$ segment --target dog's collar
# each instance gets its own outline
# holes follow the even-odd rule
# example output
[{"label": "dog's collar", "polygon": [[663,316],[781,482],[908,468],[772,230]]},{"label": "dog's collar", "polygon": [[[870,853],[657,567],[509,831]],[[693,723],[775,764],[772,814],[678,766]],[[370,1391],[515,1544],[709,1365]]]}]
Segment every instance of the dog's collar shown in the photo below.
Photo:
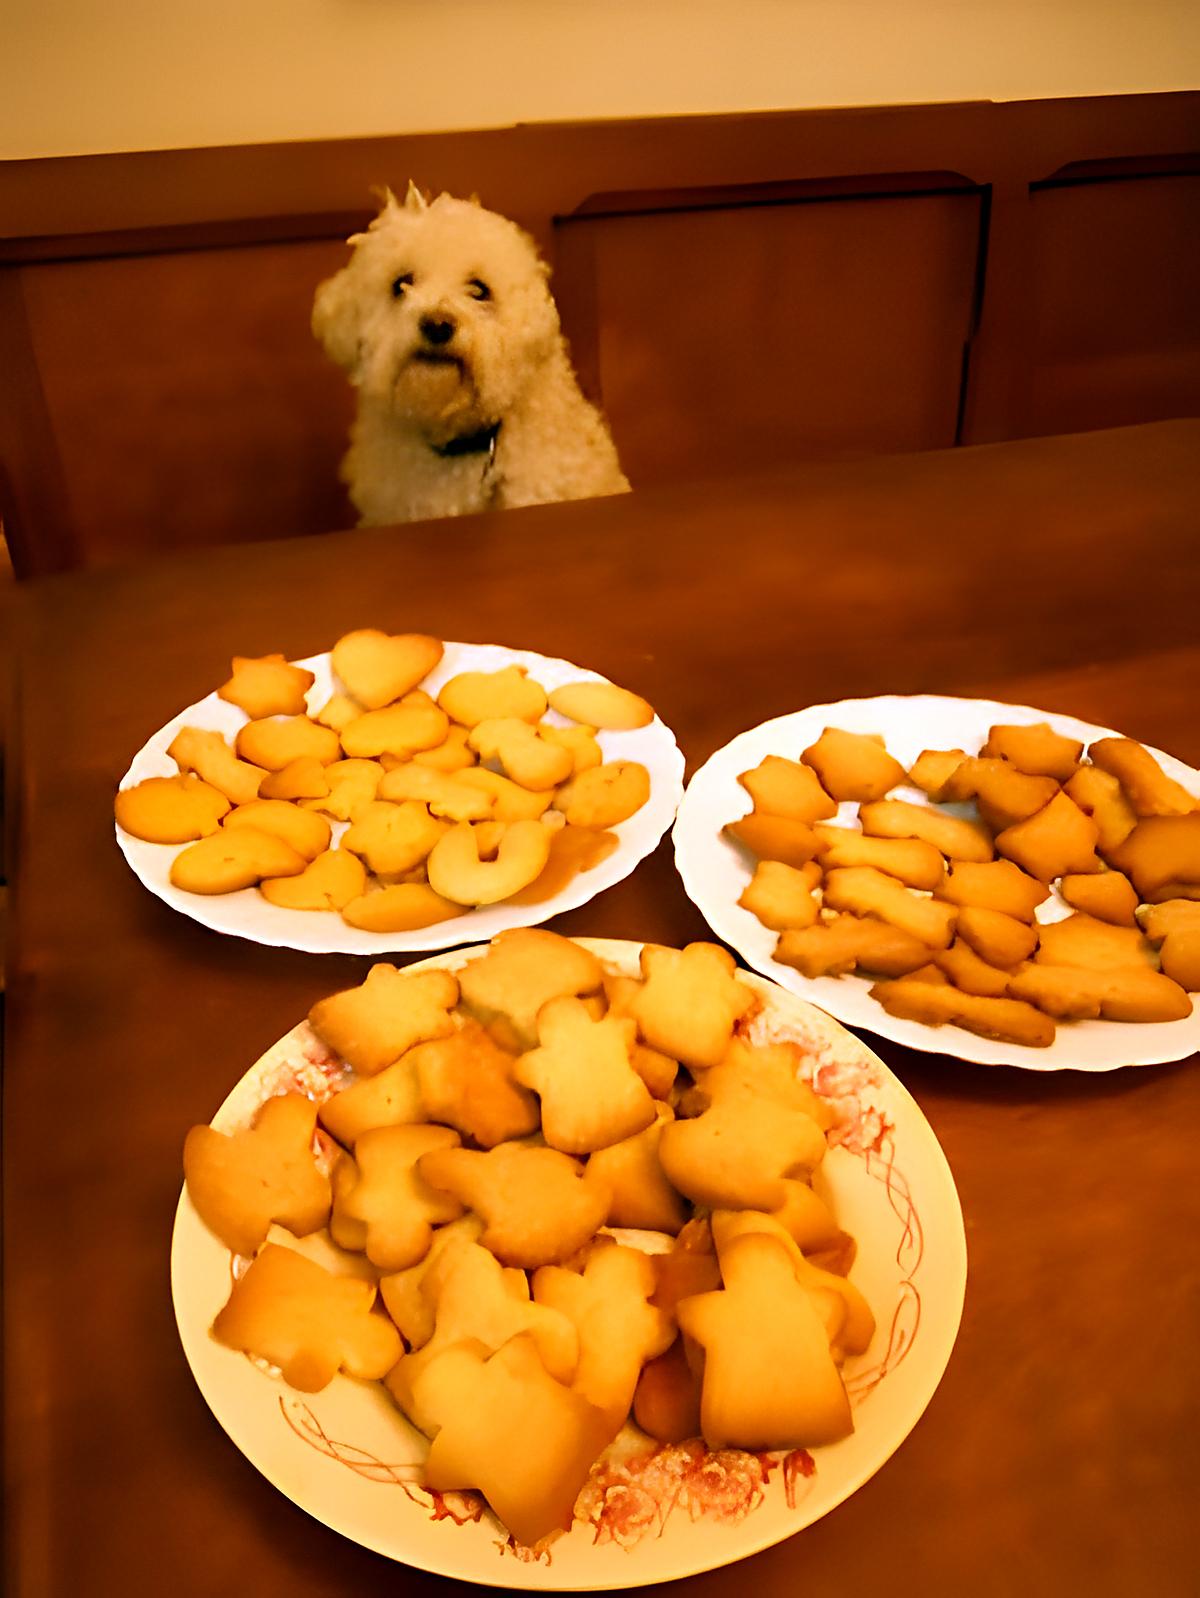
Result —
[{"label": "dog's collar", "polygon": [[457,436],[442,444],[430,444],[431,448],[440,458],[452,458],[465,455],[489,453],[493,451],[501,425],[499,421],[469,433]]}]

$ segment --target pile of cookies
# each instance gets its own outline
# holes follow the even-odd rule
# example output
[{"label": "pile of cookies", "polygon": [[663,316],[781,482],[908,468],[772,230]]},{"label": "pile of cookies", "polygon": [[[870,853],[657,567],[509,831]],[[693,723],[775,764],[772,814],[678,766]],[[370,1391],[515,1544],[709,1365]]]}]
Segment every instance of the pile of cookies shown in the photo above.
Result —
[{"label": "pile of cookies", "polygon": [[[650,796],[650,773],[636,760],[606,760],[597,734],[648,726],[655,715],[644,699],[609,682],[580,680],[546,692],[520,665],[453,675],[434,696],[420,686],[443,659],[443,643],[425,635],[389,635],[367,628],[340,637],[331,654],[337,691],[311,714],[306,705],[315,674],[276,655],[233,659],[231,677],[217,693],[247,716],[231,745],[218,731],[186,726],[167,750],[179,772],[148,778],[117,793],[117,824],[137,839],[183,847],[171,863],[170,883],[186,892],[212,896],[255,886],[266,900],[285,909],[339,914],[351,927],[395,933],[438,923],[482,904],[543,902],[619,846],[613,829],[640,809]],[[566,726],[543,721],[549,709],[566,719]]]},{"label": "pile of cookies", "polygon": [[[958,749],[925,749],[907,772],[878,736],[830,728],[796,760],[772,754],[738,778],[753,800],[752,811],[723,830],[755,859],[754,875],[738,903],[779,936],[773,958],[811,978],[855,973],[875,979],[870,993],[894,1016],[934,1025],[949,1023],[1004,1042],[1043,1048],[1054,1042],[1056,1022],[1086,1019],[1163,1023],[1191,1014],[1190,992],[1200,991],[1200,801],[1165,773],[1144,746],[1119,736],[1098,739],[1088,747],[1041,724],[993,726],[977,755]],[[922,790],[930,805],[885,797],[905,784]],[[857,803],[858,828],[835,824],[842,803]],[[1045,918],[1052,896],[1070,909],[1064,920]]]},{"label": "pile of cookies", "polygon": [[[183,1151],[187,1190],[200,1217],[232,1252],[249,1260],[211,1328],[218,1341],[279,1367],[286,1382],[309,1392],[339,1372],[382,1381],[398,1406],[430,1443],[423,1479],[430,1490],[479,1490],[517,1541],[530,1546],[570,1524],[575,1500],[598,1456],[629,1422],[661,1442],[702,1435],[710,1448],[789,1449],[836,1440],[853,1428],[840,1362],[869,1345],[875,1319],[848,1275],[855,1247],[812,1183],[826,1153],[832,1110],[801,1077],[796,1045],[748,1041],[761,1000],[720,946],[644,947],[638,978],[610,971],[591,951],[544,929],[506,931],[457,971],[373,966],[363,984],[320,1000],[307,1018],[318,1039],[353,1070],[346,1085],[319,1106],[297,1091],[266,1100],[252,1125],[228,1135],[205,1125],[191,1129]],[[331,1271],[278,1239],[278,1226],[302,1237],[326,1228],[341,1268]]]}]

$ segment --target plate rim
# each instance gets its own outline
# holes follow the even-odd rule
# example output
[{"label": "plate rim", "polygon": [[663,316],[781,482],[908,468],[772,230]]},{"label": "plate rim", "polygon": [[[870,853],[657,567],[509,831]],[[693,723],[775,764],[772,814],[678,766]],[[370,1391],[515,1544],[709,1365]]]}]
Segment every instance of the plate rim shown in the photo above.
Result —
[{"label": "plate rim", "polygon": [[[888,1092],[902,1108],[922,1140],[923,1181],[937,1190],[938,1218],[944,1249],[938,1260],[949,1302],[930,1330],[919,1378],[902,1410],[901,1420],[884,1451],[851,1470],[823,1510],[780,1534],[773,1527],[730,1557],[687,1562],[687,1567],[622,1579],[608,1570],[593,1581],[554,1580],[553,1567],[500,1560],[486,1575],[459,1563],[407,1557],[336,1525],[311,1504],[279,1484],[241,1443],[192,1364],[190,1340],[206,1338],[208,1329],[187,1327],[180,1307],[178,1283],[186,1267],[180,1256],[188,1217],[201,1227],[182,1182],[173,1217],[170,1254],[170,1278],[173,1316],[188,1370],[214,1420],[246,1461],[274,1488],[311,1518],[396,1565],[483,1586],[528,1591],[604,1591],[656,1585],[735,1565],[792,1538],[835,1511],[886,1465],[920,1423],[944,1377],[961,1329],[969,1267],[965,1221],[959,1192],[946,1152],[918,1101],[892,1069],[865,1042],[822,1009],[758,973],[739,967],[737,977],[832,1040],[843,1036],[853,1052],[872,1064]],[[571,939],[603,959],[634,958],[645,945],[641,940],[580,937]],[[211,1118],[215,1124],[249,1080],[304,1024],[297,1023],[238,1077]],[[439,951],[405,969],[456,968],[487,949],[486,943]],[[755,1524],[747,1519],[730,1531]]]},{"label": "plate rim", "polygon": [[[809,978],[747,948],[735,915],[736,901],[713,905],[696,886],[698,873],[687,858],[690,800],[706,775],[711,782],[714,763],[730,757],[737,747],[798,719],[854,707],[894,704],[972,706],[1048,722],[1057,729],[1084,738],[1085,745],[1103,736],[1123,737],[1127,735],[1066,713],[982,696],[922,693],[853,696],[805,706],[743,729],[711,753],[689,778],[671,830],[674,862],[686,893],[715,935],[730,946],[749,967],[834,1017],[841,1024],[920,1052],[941,1056],[963,1064],[988,1067],[1003,1065],[1044,1074],[1070,1070],[1090,1075],[1176,1063],[1200,1049],[1200,1035],[1189,1044],[1165,1042],[1155,1048],[1147,1036],[1169,1037],[1162,1028],[1189,1024],[1200,1031],[1200,1007],[1194,999],[1192,1015],[1176,1023],[1081,1022],[1057,1024],[1056,1044],[1068,1026],[1121,1028],[1119,1037],[1138,1036],[1137,1058],[1095,1062],[1072,1057],[1046,1058],[1050,1051],[1004,1044],[982,1038],[952,1024],[933,1026],[893,1018],[877,1004],[867,1019],[855,1005],[851,1016],[842,1009],[836,991],[823,989],[817,998]],[[1200,772],[1166,752],[1144,742],[1143,747],[1174,777],[1200,796]],[[825,981],[852,981],[855,993],[865,979],[852,977]],[[747,796],[743,815],[752,808]]]}]

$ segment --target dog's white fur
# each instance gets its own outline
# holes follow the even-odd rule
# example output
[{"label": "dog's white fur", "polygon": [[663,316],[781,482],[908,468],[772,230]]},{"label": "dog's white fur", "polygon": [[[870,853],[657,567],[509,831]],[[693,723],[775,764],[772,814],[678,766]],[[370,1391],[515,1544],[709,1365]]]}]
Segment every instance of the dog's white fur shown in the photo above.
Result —
[{"label": "dog's white fur", "polygon": [[402,205],[391,194],[366,233],[353,236],[354,254],[348,265],[317,288],[312,331],[357,389],[357,412],[341,473],[363,524],[381,524],[617,493],[628,489],[607,425],[578,388],[547,281],[549,274],[530,237],[507,218],[446,194],[427,203],[412,184]]}]

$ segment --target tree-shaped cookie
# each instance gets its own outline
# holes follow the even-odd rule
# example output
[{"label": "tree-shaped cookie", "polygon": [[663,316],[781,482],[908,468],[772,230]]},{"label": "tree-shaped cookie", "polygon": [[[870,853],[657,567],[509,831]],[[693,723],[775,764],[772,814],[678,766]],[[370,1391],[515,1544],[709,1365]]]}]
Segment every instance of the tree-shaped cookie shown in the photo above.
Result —
[{"label": "tree-shaped cookie", "polygon": [[337,1276],[292,1250],[268,1243],[234,1286],[228,1302],[216,1317],[212,1332],[220,1343],[279,1365],[285,1381],[301,1391],[314,1392],[325,1386],[339,1369],[364,1380],[384,1377],[403,1352],[399,1334],[386,1318],[371,1312],[377,1291],[372,1283],[359,1278]]},{"label": "tree-shaped cookie", "polygon": [[444,1417],[426,1461],[424,1482],[429,1490],[440,1492],[473,1488],[481,1492],[516,1541],[531,1547],[553,1531],[570,1526],[575,1502],[594,1461],[611,1436],[608,1419],[578,1393],[555,1381],[543,1368],[530,1335],[514,1338],[486,1362],[478,1353],[460,1356],[456,1392],[441,1394]]},{"label": "tree-shaped cookie", "polygon": [[485,1219],[485,1230],[480,1241],[505,1264],[530,1269],[564,1260],[588,1241],[603,1223],[611,1197],[601,1182],[587,1181],[580,1163],[554,1149],[508,1143],[486,1152],[456,1148],[441,1149],[420,1158],[419,1173],[430,1185],[452,1195]]},{"label": "tree-shaped cookie", "polygon": [[649,945],[642,949],[641,966],[645,982],[630,1007],[643,1040],[653,1048],[692,1067],[705,1068],[717,1065],[728,1049],[736,1023],[760,1003],[751,988],[736,979],[734,958],[724,949],[712,944],[692,943],[680,951]]},{"label": "tree-shaped cookie", "polygon": [[458,1134],[449,1128],[427,1125],[400,1125],[377,1128],[363,1133],[356,1140],[354,1161],[344,1157],[335,1180],[331,1232],[342,1247],[361,1247],[371,1261],[385,1271],[399,1271],[421,1260],[431,1244],[433,1225],[454,1220],[461,1214],[461,1206],[451,1194],[429,1186],[418,1173],[417,1162],[432,1151],[447,1151],[459,1143]]},{"label": "tree-shaped cookie", "polygon": [[560,1309],[531,1300],[525,1272],[503,1267],[489,1250],[471,1241],[455,1249],[442,1269],[425,1278],[422,1294],[433,1302],[434,1332],[419,1352],[409,1355],[389,1386],[400,1405],[421,1429],[426,1429],[409,1402],[420,1372],[449,1348],[466,1340],[478,1341],[490,1354],[521,1333],[531,1334],[543,1365],[555,1379],[569,1384],[575,1373],[579,1352],[579,1339],[574,1320]]},{"label": "tree-shaped cookie", "polygon": [[608,1016],[595,1021],[581,998],[559,997],[544,1005],[537,1017],[540,1046],[519,1057],[515,1067],[516,1080],[539,1094],[543,1135],[550,1146],[570,1154],[586,1154],[636,1134],[655,1121],[655,1101],[629,1059],[637,1035],[633,1020]]},{"label": "tree-shaped cookie", "polygon": [[458,998],[458,983],[451,973],[438,969],[404,974],[388,963],[372,966],[363,985],[333,994],[314,1005],[308,1016],[309,1023],[322,1041],[363,1075],[373,1075],[395,1061],[417,1042],[448,1035],[455,1027],[450,1013]]},{"label": "tree-shaped cookie", "polygon": [[710,1103],[700,1116],[667,1124],[660,1137],[659,1158],[670,1183],[696,1203],[718,1208],[777,1210],[787,1198],[787,1177],[807,1177],[825,1156],[825,1134],[815,1115],[828,1113],[814,1108],[819,1103],[806,1085],[795,1080],[770,1052],[764,1051],[764,1059],[753,1066],[754,1050],[714,1068],[703,1077],[701,1090]]},{"label": "tree-shaped cookie", "polygon": [[658,1286],[652,1258],[637,1250],[602,1241],[592,1246],[582,1274],[553,1265],[536,1271],[533,1285],[534,1297],[540,1305],[559,1310],[575,1324],[579,1339],[579,1358],[572,1386],[610,1418],[614,1435],[627,1417],[643,1364],[665,1352],[677,1334],[673,1316],[648,1302]]},{"label": "tree-shaped cookie", "polygon": [[812,1291],[798,1282],[786,1247],[779,1239],[760,1233],[735,1238],[720,1254],[723,1289],[682,1300],[675,1309],[681,1329],[705,1349],[701,1413],[704,1440],[710,1448],[736,1447],[751,1450],[805,1447],[834,1441],[853,1430],[847,1394],[830,1350],[829,1325],[840,1326],[841,1300],[821,1289]]},{"label": "tree-shaped cookie", "polygon": [[826,1270],[809,1260],[790,1234],[777,1218],[754,1211],[714,1211],[711,1220],[713,1236],[722,1260],[734,1238],[753,1233],[776,1237],[787,1250],[797,1280],[806,1287],[826,1289],[843,1300],[844,1318],[833,1340],[837,1349],[846,1353],[861,1353],[868,1347],[875,1330],[874,1314],[859,1289],[845,1277]]},{"label": "tree-shaped cookie", "polygon": [[734,1093],[746,1092],[804,1112],[824,1130],[828,1130],[834,1122],[834,1110],[828,1099],[821,1097],[799,1073],[804,1056],[799,1046],[790,1042],[752,1043],[736,1038],[721,1063],[700,1079],[703,1090],[714,1103]]},{"label": "tree-shaped cookie", "polygon": [[301,1237],[323,1226],[329,1215],[331,1198],[329,1178],[317,1167],[312,1150],[317,1106],[303,1095],[293,1093],[266,1100],[251,1127],[227,1135],[207,1125],[193,1127],[185,1138],[183,1159],[186,1184],[191,1201],[206,1224],[235,1254],[252,1255],[264,1241],[274,1221]]},{"label": "tree-shaped cookie", "polygon": [[656,1109],[657,1120],[643,1130],[592,1154],[588,1163],[590,1179],[602,1178],[612,1195],[606,1220],[609,1226],[649,1230],[675,1234],[684,1226],[690,1213],[689,1206],[665,1176],[659,1157],[659,1144],[664,1125],[675,1118],[668,1104],[659,1104]]},{"label": "tree-shaped cookie", "polygon": [[398,1272],[384,1274],[379,1281],[380,1293],[386,1308],[411,1350],[422,1347],[433,1334],[435,1327],[434,1307],[440,1282],[452,1266],[455,1255],[468,1244],[476,1242],[484,1227],[480,1217],[468,1213],[453,1222],[436,1228],[428,1251],[418,1264]]},{"label": "tree-shaped cookie", "polygon": [[493,939],[485,955],[469,962],[459,973],[463,1004],[486,1023],[502,1015],[511,1025],[524,1047],[531,1048],[538,1044],[537,1015],[544,1004],[556,997],[598,992],[603,980],[603,970],[595,955],[571,940],[548,930],[519,928],[503,931]]},{"label": "tree-shaped cookie", "polygon": [[450,1125],[485,1148],[536,1131],[539,1123],[538,1103],[533,1094],[514,1080],[516,1058],[502,1049],[479,1022],[470,1019],[449,1036],[419,1044],[403,1058],[415,1069],[426,1116],[432,1120]]},{"label": "tree-shaped cookie", "polygon": [[426,1119],[425,1110],[411,1050],[377,1074],[356,1080],[320,1105],[318,1115],[322,1125],[345,1146],[351,1147],[362,1133],[381,1126],[419,1123]]}]

